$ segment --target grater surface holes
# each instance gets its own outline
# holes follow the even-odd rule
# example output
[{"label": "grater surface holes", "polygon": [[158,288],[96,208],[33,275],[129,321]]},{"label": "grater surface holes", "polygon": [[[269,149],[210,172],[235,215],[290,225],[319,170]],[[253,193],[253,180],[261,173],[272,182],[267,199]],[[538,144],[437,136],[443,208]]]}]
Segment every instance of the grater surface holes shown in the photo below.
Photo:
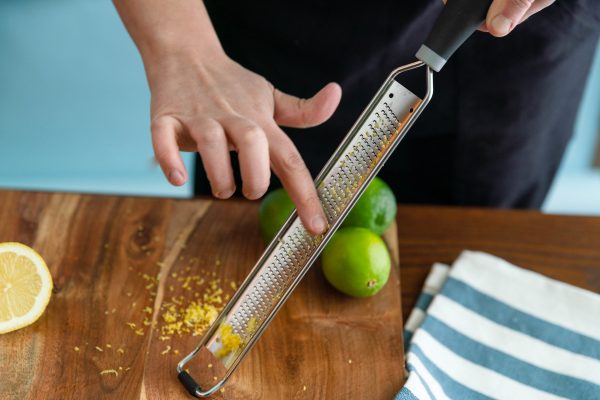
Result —
[{"label": "grater surface holes", "polygon": [[229,320],[234,332],[244,338],[249,336],[254,332],[247,332],[247,327],[250,320],[254,318],[255,323],[260,323],[270,311],[296,274],[306,263],[311,254],[311,250],[315,249],[322,239],[313,237],[306,232],[301,224],[297,224],[291,232],[280,243],[270,262],[266,266],[259,276],[257,282],[241,303],[238,309]]},{"label": "grater surface holes", "polygon": [[[330,224],[334,223],[351,201],[363,180],[375,166],[378,160],[396,132],[400,123],[387,101],[383,102],[383,106],[374,113],[374,118],[364,125],[366,127],[357,140],[349,146],[318,187],[317,191]],[[288,286],[306,264],[322,240],[322,236],[312,237],[297,220],[282,239],[264,268],[259,274],[256,284],[252,288],[242,299],[237,311],[228,319],[234,331],[246,341],[254,332],[247,332],[248,323],[253,318],[259,325],[269,313]]]},{"label": "grater surface holes", "polygon": [[[388,153],[388,148],[399,141],[401,135],[405,132],[403,124],[415,107],[421,100],[397,82],[392,80],[352,129],[334,155],[329,161],[317,181],[317,192],[330,226],[337,225],[342,214],[346,213],[351,203],[355,201],[358,193]],[[249,281],[244,283],[235,301],[219,323],[221,327],[229,327],[238,338],[240,344],[234,348],[227,347],[226,355],[219,355],[220,329],[209,340],[207,346],[223,363],[227,369],[238,360],[247,344],[251,343],[260,333],[281,303],[282,299],[288,296],[298,277],[303,275],[314,259],[323,240],[331,235],[331,229],[323,235],[313,237],[303,227],[298,217],[287,223],[284,231],[278,234],[277,239],[279,243],[272,244],[254,268]]]}]

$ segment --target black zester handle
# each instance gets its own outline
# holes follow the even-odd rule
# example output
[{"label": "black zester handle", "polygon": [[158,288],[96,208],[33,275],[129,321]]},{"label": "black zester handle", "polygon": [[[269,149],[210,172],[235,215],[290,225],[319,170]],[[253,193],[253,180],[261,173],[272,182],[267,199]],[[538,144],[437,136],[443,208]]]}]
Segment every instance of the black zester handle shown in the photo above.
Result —
[{"label": "black zester handle", "polygon": [[416,54],[417,58],[424,62],[437,72],[439,72],[446,62],[452,55],[477,29],[485,20],[490,5],[492,0],[449,0],[436,21],[431,32]]}]

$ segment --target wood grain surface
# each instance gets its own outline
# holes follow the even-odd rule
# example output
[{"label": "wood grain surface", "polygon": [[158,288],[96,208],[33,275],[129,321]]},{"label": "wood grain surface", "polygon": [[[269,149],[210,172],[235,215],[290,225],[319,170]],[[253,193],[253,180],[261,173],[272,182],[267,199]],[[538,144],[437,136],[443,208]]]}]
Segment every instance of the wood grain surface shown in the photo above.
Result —
[{"label": "wood grain surface", "polygon": [[[17,241],[31,246],[43,256],[51,271],[56,286],[46,313],[32,326],[0,337],[0,399],[179,399],[190,398],[176,379],[175,364],[195,346],[200,338],[186,335],[161,341],[162,306],[177,296],[189,297],[205,288],[200,285],[189,290],[181,283],[183,278],[197,276],[220,280],[225,296],[233,294],[231,281],[241,282],[264,249],[258,230],[257,203],[239,201],[181,200],[0,191],[0,241]],[[315,265],[226,386],[215,398],[238,399],[391,399],[403,384],[402,327],[398,269],[394,267],[389,282],[379,295],[369,299],[353,299],[339,294],[325,282],[319,266]],[[392,230],[385,234],[397,264],[396,232]]]},{"label": "wood grain surface", "polygon": [[485,251],[505,259],[512,263],[541,273],[553,278],[596,292],[600,292],[600,218],[547,215],[532,211],[491,210],[444,207],[412,207],[404,206],[399,208],[397,216],[401,270],[403,313],[405,319],[414,306],[426,276],[434,262],[452,263],[463,249]]}]

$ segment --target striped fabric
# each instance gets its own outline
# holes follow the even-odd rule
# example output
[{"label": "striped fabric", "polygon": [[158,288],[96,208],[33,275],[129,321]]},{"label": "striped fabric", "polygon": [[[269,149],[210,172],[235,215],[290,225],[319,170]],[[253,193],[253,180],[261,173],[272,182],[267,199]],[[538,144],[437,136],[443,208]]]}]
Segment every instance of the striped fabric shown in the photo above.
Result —
[{"label": "striped fabric", "polygon": [[451,268],[438,263],[433,266],[417,304],[405,325],[405,344],[407,351],[408,380],[395,399],[461,399],[600,399],[600,295],[589,292],[520,268],[494,256],[480,252],[464,251]]}]

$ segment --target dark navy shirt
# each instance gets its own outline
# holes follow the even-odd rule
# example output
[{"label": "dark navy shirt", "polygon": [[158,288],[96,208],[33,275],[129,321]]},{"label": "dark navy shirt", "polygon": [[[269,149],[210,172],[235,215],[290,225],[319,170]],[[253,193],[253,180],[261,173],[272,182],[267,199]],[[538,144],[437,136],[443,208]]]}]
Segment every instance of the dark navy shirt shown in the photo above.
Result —
[{"label": "dark navy shirt", "polygon": [[[383,169],[380,174],[393,188],[401,202],[516,207],[539,207],[549,188],[569,138],[600,30],[600,0],[558,0],[555,4],[533,16],[504,39],[477,31],[435,76],[435,90],[433,100]],[[334,116],[321,126],[305,130],[285,129],[296,144],[313,175],[317,174],[386,77],[395,67],[414,61],[414,54],[422,43],[443,6],[441,0],[352,2],[344,1],[318,1],[284,2],[279,1],[235,2],[220,0],[205,0],[206,5],[218,35],[228,55],[245,67],[264,76],[280,90],[302,97],[310,97],[330,80],[340,83],[343,89],[342,101]],[[211,193],[199,162],[196,184],[196,193]],[[421,79],[421,75],[405,77],[411,82]]]}]

